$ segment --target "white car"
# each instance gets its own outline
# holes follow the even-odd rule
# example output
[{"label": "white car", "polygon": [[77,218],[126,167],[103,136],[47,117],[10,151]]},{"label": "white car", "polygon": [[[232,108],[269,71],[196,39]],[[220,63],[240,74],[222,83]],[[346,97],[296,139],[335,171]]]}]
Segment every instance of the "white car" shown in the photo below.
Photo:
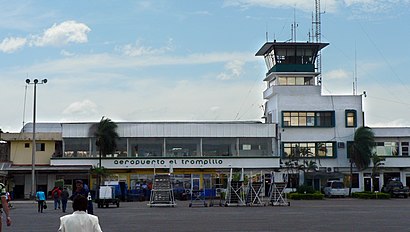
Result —
[{"label": "white car", "polygon": [[341,181],[328,181],[326,185],[323,190],[326,197],[331,197],[336,196],[343,197],[348,196],[348,191],[343,182]]}]

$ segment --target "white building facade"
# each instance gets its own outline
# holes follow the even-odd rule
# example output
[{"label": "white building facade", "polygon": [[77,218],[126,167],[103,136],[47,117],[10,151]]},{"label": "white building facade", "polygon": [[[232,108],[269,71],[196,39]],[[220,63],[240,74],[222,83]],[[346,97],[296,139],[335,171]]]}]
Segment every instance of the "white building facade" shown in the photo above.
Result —
[{"label": "white building facade", "polygon": [[[386,159],[375,184],[370,180],[371,168],[362,171],[354,168],[353,178],[350,180],[349,142],[353,141],[355,130],[364,125],[364,114],[362,104],[362,95],[322,95],[321,74],[315,63],[319,54],[328,44],[324,43],[278,42],[266,42],[255,55],[264,57],[268,70],[264,79],[267,85],[262,97],[266,100],[265,107],[264,122],[119,122],[117,130],[119,137],[116,152],[101,158],[101,164],[111,172],[110,179],[122,182],[122,191],[131,191],[141,181],[151,181],[154,173],[173,173],[176,188],[187,189],[196,179],[203,188],[211,188],[216,185],[224,187],[232,172],[265,182],[265,196],[269,189],[273,174],[282,181],[287,181],[289,191],[302,184],[310,185],[319,191],[327,180],[338,179],[352,184],[354,191],[370,190],[374,185],[378,190],[388,179],[398,178],[406,185],[410,185],[410,159],[409,154],[410,128],[373,128],[376,138],[376,153]],[[96,178],[89,170],[99,164],[99,152],[91,129],[96,122],[91,123],[37,123],[37,149],[38,155],[36,159],[37,186],[51,190],[56,180],[63,180],[65,185],[72,188],[76,179],[80,179],[89,184],[91,188],[95,188]],[[33,125],[27,124],[20,133],[4,133],[1,138],[7,142],[10,160],[1,168],[10,181],[9,188],[22,198],[30,195],[31,177],[31,160],[30,135]],[[313,170],[309,168],[309,163],[318,166]]]}]

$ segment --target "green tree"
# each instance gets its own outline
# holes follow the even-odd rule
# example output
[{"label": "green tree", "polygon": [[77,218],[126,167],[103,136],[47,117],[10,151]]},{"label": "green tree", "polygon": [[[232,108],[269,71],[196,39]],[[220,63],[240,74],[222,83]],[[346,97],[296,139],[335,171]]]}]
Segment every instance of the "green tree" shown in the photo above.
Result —
[{"label": "green tree", "polygon": [[373,162],[371,177],[373,185],[373,189],[372,187],[373,192],[378,191],[379,191],[379,189],[375,189],[376,187],[375,182],[376,184],[377,179],[376,178],[378,174],[379,176],[380,170],[382,165],[384,165],[383,161],[385,161],[385,159],[379,156],[375,153],[372,156],[372,164]]},{"label": "green tree", "polygon": [[99,186],[101,182],[101,176],[102,178],[101,172],[105,170],[101,163],[103,155],[104,157],[108,154],[113,154],[116,150],[117,144],[117,140],[119,136],[116,130],[117,124],[108,118],[102,117],[99,123],[92,125],[90,129],[90,133],[96,138],[96,145],[99,149],[99,164],[98,168],[102,170],[93,170],[98,173],[98,177],[97,184]]},{"label": "green tree", "polygon": [[350,147],[349,151],[350,155],[350,180],[349,195],[351,195],[352,184],[353,172],[353,165],[355,165],[358,170],[363,170],[369,167],[374,148],[375,146],[374,133],[371,128],[367,127],[359,127],[355,132],[354,136],[354,140]]}]

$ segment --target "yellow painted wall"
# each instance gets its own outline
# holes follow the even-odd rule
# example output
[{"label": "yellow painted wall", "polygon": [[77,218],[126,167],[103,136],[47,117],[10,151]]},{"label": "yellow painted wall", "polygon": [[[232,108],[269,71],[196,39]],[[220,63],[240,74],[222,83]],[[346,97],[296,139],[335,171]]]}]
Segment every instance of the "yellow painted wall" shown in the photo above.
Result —
[{"label": "yellow painted wall", "polygon": [[[32,164],[32,142],[30,141],[12,141],[11,143],[10,158],[14,165],[27,165]],[[44,143],[45,145],[45,151],[36,151],[36,164],[50,164],[50,159],[55,151],[55,141],[35,141],[38,143]],[[29,147],[26,148],[24,144],[29,143]]]}]

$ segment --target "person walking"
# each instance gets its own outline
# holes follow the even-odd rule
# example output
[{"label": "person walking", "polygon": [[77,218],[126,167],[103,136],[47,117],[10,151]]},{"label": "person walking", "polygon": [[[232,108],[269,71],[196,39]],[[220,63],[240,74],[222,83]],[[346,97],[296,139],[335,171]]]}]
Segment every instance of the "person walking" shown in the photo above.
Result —
[{"label": "person walking", "polygon": [[67,204],[69,196],[69,192],[68,192],[66,187],[65,186],[61,193],[61,199],[62,207],[62,211],[63,213],[66,212]]},{"label": "person walking", "polygon": [[52,197],[53,196],[54,201],[54,205],[55,211],[57,208],[60,209],[60,203],[61,195],[61,191],[59,187],[54,187],[54,188],[51,193]]},{"label": "person walking", "polygon": [[76,189],[71,197],[72,201],[77,195],[81,195],[83,196],[87,199],[88,199],[88,204],[87,211],[88,214],[93,214],[93,206],[91,196],[89,200],[88,197],[89,198],[90,193],[87,185],[85,188],[82,180],[77,180],[76,183]]},{"label": "person walking", "polygon": [[36,199],[38,203],[38,211],[39,213],[43,213],[44,205],[45,200],[46,202],[46,197],[44,191],[43,192],[41,188],[40,187],[36,194]]},{"label": "person walking", "polygon": [[[10,210],[8,206],[8,203],[6,199],[6,188],[4,184],[2,183],[0,183],[0,192],[1,202],[2,212],[3,210],[6,216],[6,222],[7,226],[10,226],[12,222],[11,221],[10,214]],[[0,232],[2,231],[2,215],[1,213],[0,215]],[[0,209],[0,214],[1,212],[1,210]]]},{"label": "person walking", "polygon": [[102,232],[99,222],[98,217],[93,215],[87,214],[86,211],[88,207],[88,202],[87,198],[79,194],[74,197],[73,202],[73,214],[67,215],[60,217],[60,226],[57,232]]},{"label": "person walking", "polygon": [[6,195],[6,200],[8,204],[8,207],[11,208],[12,208],[11,198],[11,194],[7,191],[5,197]]}]

